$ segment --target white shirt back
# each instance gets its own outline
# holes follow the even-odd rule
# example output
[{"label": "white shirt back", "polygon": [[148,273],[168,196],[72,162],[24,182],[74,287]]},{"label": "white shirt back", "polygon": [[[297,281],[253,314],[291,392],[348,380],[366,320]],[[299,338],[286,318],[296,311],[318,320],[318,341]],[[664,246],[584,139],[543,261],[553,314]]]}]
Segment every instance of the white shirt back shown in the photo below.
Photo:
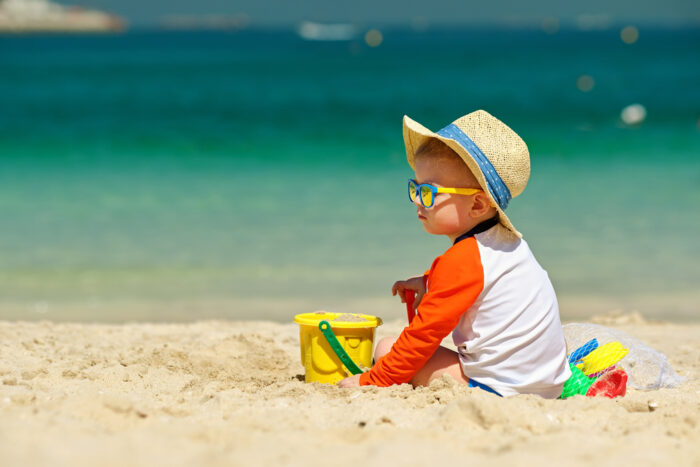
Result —
[{"label": "white shirt back", "polygon": [[546,398],[557,398],[561,393],[562,387],[571,374],[566,358],[566,345],[561,325],[556,295],[546,272],[537,262],[525,241],[512,234],[509,230],[499,224],[475,236],[478,245],[484,276],[484,287],[476,301],[466,312],[453,332],[453,340],[458,349],[463,370],[466,376],[491,387],[504,397],[524,393],[538,394]]}]

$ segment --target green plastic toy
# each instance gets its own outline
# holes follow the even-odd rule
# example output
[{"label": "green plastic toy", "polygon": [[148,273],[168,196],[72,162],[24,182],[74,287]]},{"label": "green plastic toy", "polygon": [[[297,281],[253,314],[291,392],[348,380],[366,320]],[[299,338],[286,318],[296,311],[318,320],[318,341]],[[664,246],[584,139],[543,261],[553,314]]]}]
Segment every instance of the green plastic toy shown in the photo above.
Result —
[{"label": "green plastic toy", "polygon": [[583,373],[582,371],[573,364],[569,363],[572,375],[566,382],[563,387],[562,393],[560,397],[562,400],[579,394],[581,395],[585,395],[590,387],[596,380],[596,378],[591,378]]}]

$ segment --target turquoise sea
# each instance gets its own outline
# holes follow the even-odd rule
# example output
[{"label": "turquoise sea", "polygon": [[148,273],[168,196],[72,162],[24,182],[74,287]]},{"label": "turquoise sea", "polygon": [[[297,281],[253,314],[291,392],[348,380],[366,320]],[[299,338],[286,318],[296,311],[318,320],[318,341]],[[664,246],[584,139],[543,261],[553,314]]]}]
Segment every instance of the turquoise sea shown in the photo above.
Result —
[{"label": "turquoise sea", "polygon": [[[411,175],[403,150],[401,119],[406,114],[435,130],[468,112],[482,107],[506,122],[524,138],[531,150],[532,175],[526,192],[510,204],[509,213],[558,289],[563,318],[576,318],[616,308],[666,320],[688,320],[700,317],[700,29],[660,30],[640,28],[639,40],[631,46],[620,41],[619,30],[557,32],[493,30],[385,30],[383,44],[371,49],[360,39],[348,42],[305,42],[292,31],[184,32],[134,32],[113,36],[0,36],[0,319],[40,319],[88,321],[230,319],[289,320],[294,313],[318,309],[363,310],[386,318],[399,317],[403,309],[388,292],[393,281],[422,272],[450,243],[424,233],[406,196],[406,181]],[[623,107],[641,103],[648,113],[642,124],[630,126],[619,120]],[[576,81],[584,74],[594,80],[591,91],[579,91]]]}]

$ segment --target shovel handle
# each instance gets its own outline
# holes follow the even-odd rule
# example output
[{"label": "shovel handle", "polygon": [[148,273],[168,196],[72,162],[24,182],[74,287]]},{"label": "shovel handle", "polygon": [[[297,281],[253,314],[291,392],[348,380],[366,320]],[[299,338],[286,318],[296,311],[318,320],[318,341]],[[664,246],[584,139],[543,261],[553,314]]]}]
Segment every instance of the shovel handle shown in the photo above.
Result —
[{"label": "shovel handle", "polygon": [[409,325],[415,316],[415,312],[413,307],[415,299],[415,292],[412,290],[404,289],[403,294],[404,294],[404,298],[406,305],[407,314]]}]

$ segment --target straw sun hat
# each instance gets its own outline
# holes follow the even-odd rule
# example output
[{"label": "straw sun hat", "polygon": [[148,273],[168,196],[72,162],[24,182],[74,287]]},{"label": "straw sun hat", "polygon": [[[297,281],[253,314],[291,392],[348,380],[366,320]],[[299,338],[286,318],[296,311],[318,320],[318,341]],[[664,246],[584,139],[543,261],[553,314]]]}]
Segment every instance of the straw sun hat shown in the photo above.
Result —
[{"label": "straw sun hat", "polygon": [[415,153],[422,144],[432,138],[442,141],[460,156],[474,175],[482,188],[498,211],[500,223],[520,237],[522,236],[514,227],[504,212],[511,198],[518,196],[524,190],[530,175],[529,151],[524,141],[510,128],[499,120],[483,110],[478,110],[463,116],[437,132],[433,132],[405,115],[403,122],[403,133],[408,162],[411,168],[415,168],[414,162]]}]

